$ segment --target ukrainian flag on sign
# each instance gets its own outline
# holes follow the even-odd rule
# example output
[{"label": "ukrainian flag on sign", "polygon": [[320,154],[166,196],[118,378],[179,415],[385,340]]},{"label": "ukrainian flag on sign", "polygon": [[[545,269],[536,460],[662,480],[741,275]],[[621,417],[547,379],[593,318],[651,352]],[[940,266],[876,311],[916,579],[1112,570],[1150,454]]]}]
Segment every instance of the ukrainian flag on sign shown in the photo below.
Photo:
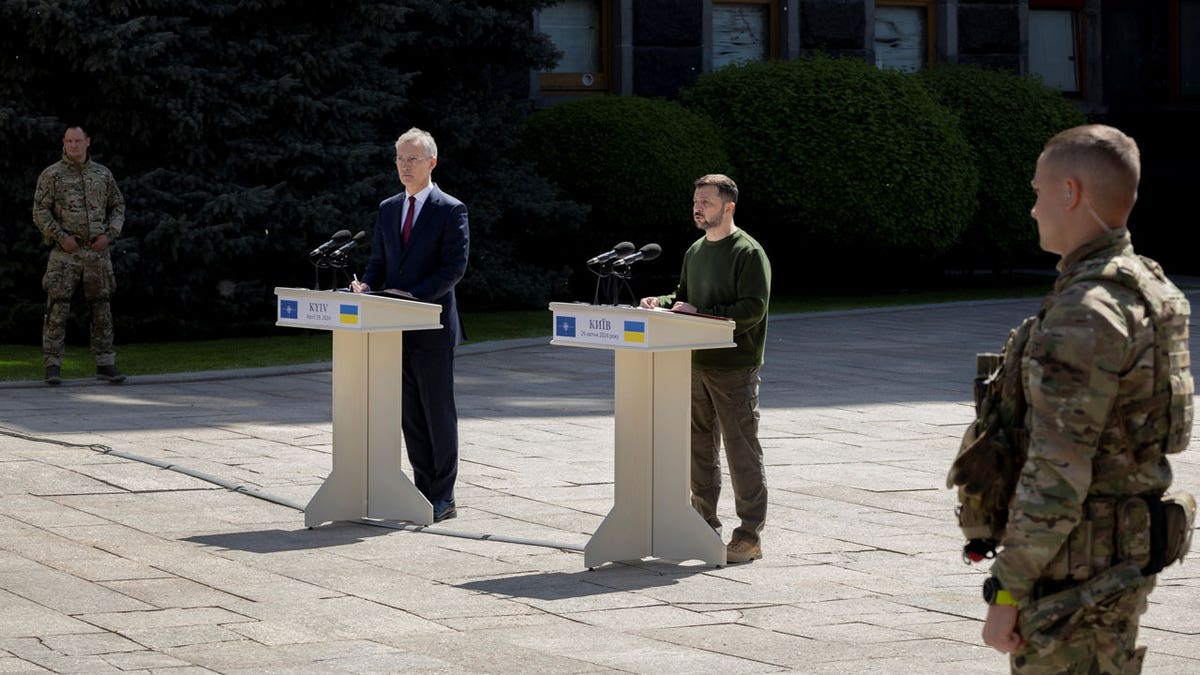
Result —
[{"label": "ukrainian flag on sign", "polygon": [[628,342],[645,343],[645,321],[632,321],[626,320],[624,323],[624,341]]},{"label": "ukrainian flag on sign", "polygon": [[339,319],[340,323],[357,325],[359,320],[358,319],[359,307],[356,305],[341,304],[339,311]]}]

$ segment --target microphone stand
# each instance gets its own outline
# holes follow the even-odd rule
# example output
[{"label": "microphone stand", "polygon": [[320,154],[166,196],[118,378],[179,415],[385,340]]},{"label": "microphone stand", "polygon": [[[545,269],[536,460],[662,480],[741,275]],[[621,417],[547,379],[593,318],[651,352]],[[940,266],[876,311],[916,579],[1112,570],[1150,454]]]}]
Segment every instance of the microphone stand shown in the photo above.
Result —
[{"label": "microphone stand", "polygon": [[598,267],[588,267],[597,277],[592,305],[611,304],[616,305],[619,298],[619,287],[616,282],[616,277],[620,275],[614,270],[615,259],[602,262]]},{"label": "microphone stand", "polygon": [[636,298],[629,283],[633,265],[627,264],[618,269],[614,264],[621,259],[618,258],[601,263],[598,267],[588,267],[597,276],[592,305],[598,305],[605,304],[615,306],[619,305],[622,292],[626,290],[636,305]]},{"label": "microphone stand", "polygon": [[[321,290],[320,285],[320,271],[325,268],[338,269],[345,267],[344,261],[339,263],[331,260],[329,254],[324,254],[310,259],[314,267],[314,290]],[[331,277],[331,291],[336,285],[336,270]]]},{"label": "microphone stand", "polygon": [[624,265],[622,270],[617,270],[614,266],[610,280],[611,305],[615,306],[619,305],[622,288],[623,287],[629,291],[631,298],[633,295],[632,290],[629,285],[628,281],[631,277],[631,265]]}]

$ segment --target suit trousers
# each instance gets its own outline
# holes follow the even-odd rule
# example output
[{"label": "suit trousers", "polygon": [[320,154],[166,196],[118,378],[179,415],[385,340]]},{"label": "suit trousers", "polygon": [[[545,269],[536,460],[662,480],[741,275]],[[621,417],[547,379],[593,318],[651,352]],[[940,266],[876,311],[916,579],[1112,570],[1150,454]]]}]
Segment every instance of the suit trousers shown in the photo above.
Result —
[{"label": "suit trousers", "polygon": [[453,501],[458,461],[458,441],[457,414],[454,396],[453,347],[442,350],[404,350],[402,357],[402,430],[408,457],[413,469],[415,487],[430,501]]},{"label": "suit trousers", "polygon": [[741,522],[732,535],[733,540],[742,539],[757,544],[765,522],[767,507],[767,490],[762,449],[758,439],[759,413],[758,409],[759,368],[728,370],[691,368],[691,481],[692,505],[714,529],[722,526],[716,512],[721,489],[722,476],[719,449],[723,442],[734,494],[736,512]]}]

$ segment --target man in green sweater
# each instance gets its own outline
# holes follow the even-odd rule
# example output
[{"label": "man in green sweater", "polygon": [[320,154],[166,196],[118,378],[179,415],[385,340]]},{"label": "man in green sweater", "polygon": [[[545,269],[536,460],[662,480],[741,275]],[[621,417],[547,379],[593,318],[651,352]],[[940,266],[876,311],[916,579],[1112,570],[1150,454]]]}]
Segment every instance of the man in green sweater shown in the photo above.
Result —
[{"label": "man in green sweater", "polygon": [[770,261],[759,243],[733,223],[738,191],[733,179],[715,173],[696,180],[693,204],[694,221],[705,234],[685,252],[678,289],[668,295],[642,298],[642,308],[667,309],[725,317],[735,320],[735,348],[699,350],[693,352],[691,380],[691,479],[692,505],[715,530],[722,526],[716,512],[721,486],[719,447],[723,438],[735,496],[736,512],[741,521],[727,547],[727,563],[739,563],[762,558],[760,533],[764,526],[767,508],[767,492],[762,449],[758,439],[758,407],[759,371],[763,363],[771,276]]}]

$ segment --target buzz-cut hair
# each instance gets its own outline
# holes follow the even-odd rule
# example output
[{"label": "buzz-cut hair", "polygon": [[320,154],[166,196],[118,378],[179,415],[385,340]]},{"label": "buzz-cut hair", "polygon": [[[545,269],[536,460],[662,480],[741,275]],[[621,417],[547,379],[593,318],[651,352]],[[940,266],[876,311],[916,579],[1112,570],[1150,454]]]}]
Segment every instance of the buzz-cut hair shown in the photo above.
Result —
[{"label": "buzz-cut hair", "polygon": [[1108,193],[1109,197],[1122,201],[1129,200],[1129,206],[1136,197],[1140,174],[1140,152],[1135,140],[1118,129],[1105,125],[1094,124],[1074,127],[1056,134],[1045,144],[1042,154],[1043,159],[1048,165],[1067,170],[1074,170],[1088,175],[1095,182],[1094,189]]},{"label": "buzz-cut hair", "polygon": [[708,174],[700,178],[695,181],[694,187],[699,188],[705,186],[713,186],[717,187],[719,195],[727,202],[737,203],[738,197],[738,188],[735,182],[727,176],[722,174]]},{"label": "buzz-cut hair", "polygon": [[68,132],[73,129],[78,129],[85,137],[90,138],[90,135],[85,128],[81,124],[68,124],[64,130],[64,137],[67,131]]},{"label": "buzz-cut hair", "polygon": [[413,127],[399,136],[395,143],[397,153],[401,144],[412,142],[422,145],[425,149],[427,157],[434,158],[438,157],[437,146],[432,136],[429,132]]}]

